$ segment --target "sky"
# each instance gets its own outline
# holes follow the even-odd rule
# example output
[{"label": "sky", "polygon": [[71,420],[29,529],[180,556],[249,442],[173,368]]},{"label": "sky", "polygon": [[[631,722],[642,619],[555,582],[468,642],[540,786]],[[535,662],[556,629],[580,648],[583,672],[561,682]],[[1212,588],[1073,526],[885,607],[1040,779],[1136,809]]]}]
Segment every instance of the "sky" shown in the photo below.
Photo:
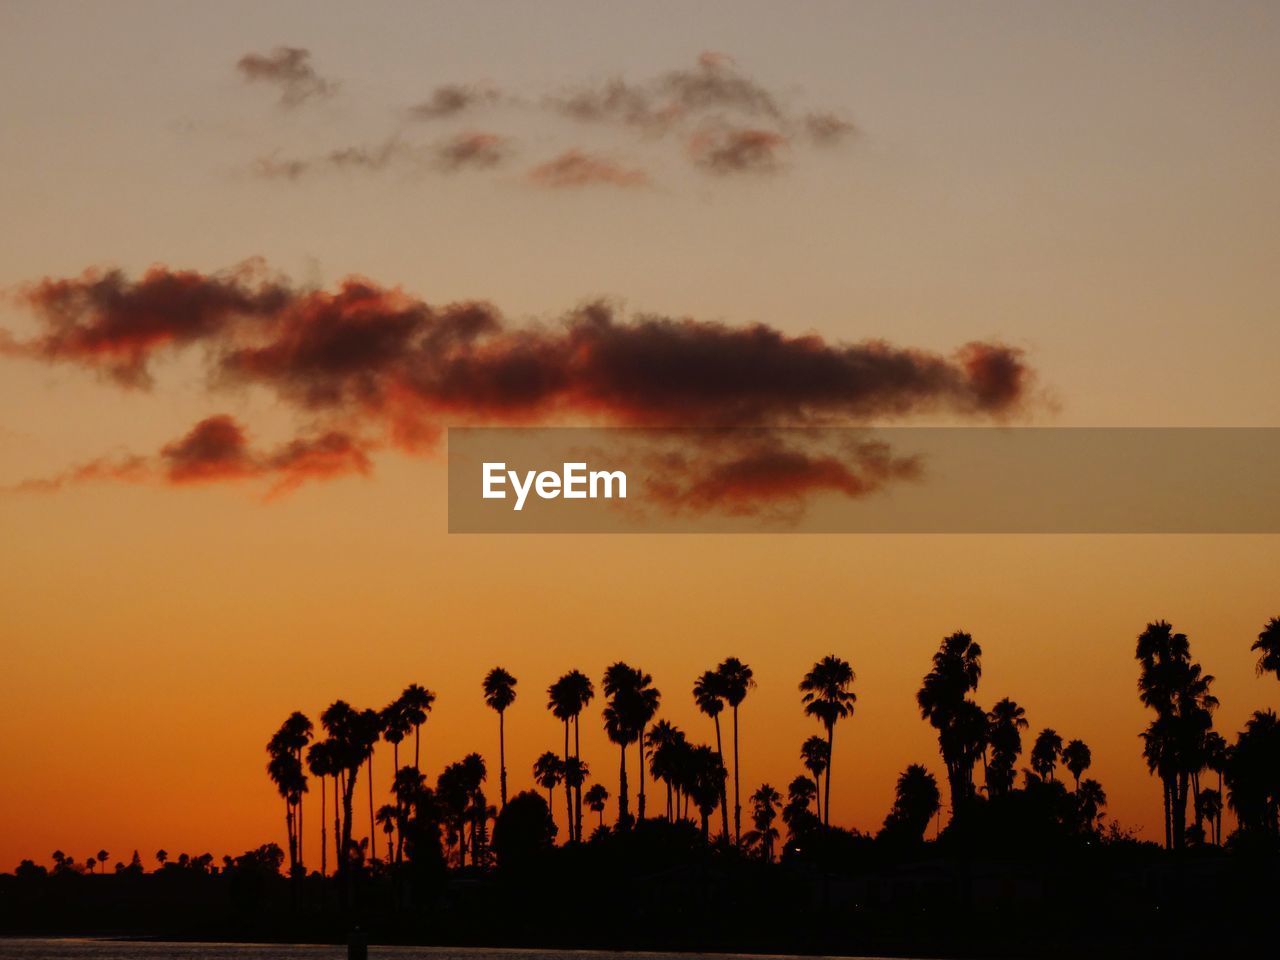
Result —
[{"label": "sky", "polygon": [[[1014,401],[990,411],[1003,423],[1069,426],[1279,426],[1274,396],[1280,149],[1280,13],[1273,4],[804,4],[539,4],[259,4],[4,2],[0,11],[0,484],[0,630],[6,667],[0,675],[0,869],[51,853],[238,852],[284,834],[262,747],[290,710],[317,715],[335,697],[380,708],[412,681],[440,695],[423,737],[428,772],[474,749],[496,759],[496,719],[479,697],[482,674],[499,663],[520,679],[506,729],[512,789],[529,787],[532,759],[559,741],[544,690],[561,672],[628,660],[653,673],[666,716],[700,739],[713,735],[689,696],[694,676],[731,654],[749,662],[759,683],[742,709],[742,785],[787,784],[814,723],[802,717],[796,683],[815,658],[837,652],[857,670],[858,711],[837,733],[832,821],[875,829],[908,762],[942,766],[912,697],[941,638],[963,628],[985,649],[980,703],[1015,697],[1033,724],[1088,741],[1114,820],[1157,837],[1161,791],[1141,762],[1133,641],[1148,621],[1163,617],[1188,634],[1222,701],[1217,726],[1230,735],[1280,691],[1254,673],[1249,643],[1280,605],[1274,536],[467,536],[446,534],[445,451],[428,433],[408,443],[391,405],[318,405],[297,372],[217,383],[226,353],[246,347],[236,327],[164,335],[144,350],[145,378],[122,376],[117,354],[50,346],[59,302],[41,284],[119,268],[126,295],[153,266],[240,294],[274,282],[299,312],[320,311],[346,276],[366,277],[378,301],[424,315],[452,303],[481,302],[502,346],[538,329],[554,354],[565,317],[598,300],[611,304],[614,328],[651,317],[692,318],[691,336],[763,324],[787,344],[813,334],[829,346],[882,340],[955,369],[955,350],[976,341],[1014,352],[1023,366]],[[676,78],[725,81],[710,108],[693,93],[679,116],[574,116],[567,106],[619,79],[661,109]],[[174,481],[194,423],[230,415],[256,446],[206,483]],[[410,405],[415,428],[544,413],[434,395]],[[601,412],[616,421],[655,410],[601,394],[576,381],[560,420]],[[288,458],[289,443],[374,430],[378,439],[334,461]],[[585,759],[612,791],[617,758],[598,727],[598,700],[583,723]],[[894,422],[968,422],[974,410],[943,403]],[[143,457],[142,477],[75,469]],[[440,87],[469,91],[465,108],[441,111]],[[811,133],[815,114],[837,121],[829,143]],[[230,271],[258,257],[257,281]]]}]

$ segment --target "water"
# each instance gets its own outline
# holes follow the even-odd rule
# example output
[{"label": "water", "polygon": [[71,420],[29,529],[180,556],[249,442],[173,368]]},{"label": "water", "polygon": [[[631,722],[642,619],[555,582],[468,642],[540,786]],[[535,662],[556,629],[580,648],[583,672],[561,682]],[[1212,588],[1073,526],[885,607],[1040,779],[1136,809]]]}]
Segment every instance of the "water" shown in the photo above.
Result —
[{"label": "water", "polygon": [[[0,939],[0,960],[345,960],[347,948],[340,946],[203,943],[137,942],[88,939]],[[423,947],[392,947],[370,946],[370,960],[563,960],[739,960],[780,960],[784,958],[715,954],[643,953],[617,953],[601,951],[559,951],[507,949]]]}]

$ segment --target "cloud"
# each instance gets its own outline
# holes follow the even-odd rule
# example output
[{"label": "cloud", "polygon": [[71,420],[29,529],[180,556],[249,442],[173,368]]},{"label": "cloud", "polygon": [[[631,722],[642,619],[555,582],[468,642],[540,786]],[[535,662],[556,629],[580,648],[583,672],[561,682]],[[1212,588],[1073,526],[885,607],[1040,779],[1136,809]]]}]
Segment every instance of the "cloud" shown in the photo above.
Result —
[{"label": "cloud", "polygon": [[689,152],[695,163],[706,171],[720,175],[743,173],[775,173],[781,168],[780,152],[788,146],[787,138],[770,130],[747,128],[720,128],[704,130],[694,135],[689,142]]},{"label": "cloud", "polygon": [[367,445],[347,433],[333,429],[314,436],[298,437],[268,452],[252,450],[244,427],[232,417],[219,414],[200,421],[184,436],[166,445],[153,457],[131,455],[115,459],[103,458],[85,463],[56,476],[25,481],[13,489],[22,492],[53,492],[70,485],[104,481],[163,484],[176,486],[263,479],[271,481],[265,496],[270,499],[290,492],[310,479],[322,480],[355,473],[368,476],[372,469]]},{"label": "cloud", "polygon": [[854,124],[831,112],[814,112],[806,115],[804,119],[804,127],[809,138],[815,145],[823,147],[835,146],[847,139],[858,136],[858,129]]},{"label": "cloud", "polygon": [[480,132],[470,132],[460,134],[437,146],[435,153],[438,167],[447,172],[455,172],[466,169],[487,169],[498,165],[505,160],[509,152],[507,139],[494,133]]},{"label": "cloud", "polygon": [[428,99],[409,108],[408,113],[411,118],[421,120],[435,120],[455,117],[481,106],[494,104],[501,99],[499,92],[491,87],[461,84],[446,84],[436,88]]},{"label": "cloud", "polygon": [[923,468],[917,457],[896,457],[885,442],[863,442],[845,450],[802,449],[794,442],[752,431],[744,437],[725,435],[726,444],[711,443],[692,450],[668,452],[650,461],[645,490],[647,498],[670,513],[723,513],[730,516],[768,516],[774,520],[793,521],[811,496],[827,493],[860,500],[898,481],[919,479]]},{"label": "cloud", "polygon": [[279,91],[281,105],[290,108],[299,106],[309,100],[331,97],[338,89],[339,83],[320,76],[311,64],[311,52],[304,48],[280,46],[267,55],[252,53],[246,54],[235,65],[246,81],[274,85]]},{"label": "cloud", "polygon": [[[7,353],[96,371],[125,386],[146,389],[161,357],[194,350],[206,361],[209,393],[253,387],[264,389],[321,434],[278,451],[250,453],[239,425],[215,418],[159,454],[166,480],[312,476],[368,471],[367,444],[388,442],[410,451],[433,447],[444,424],[584,424],[621,426],[732,427],[849,426],[931,412],[1000,419],[1020,410],[1033,377],[1020,351],[1000,343],[972,342],[947,355],[894,346],[879,340],[835,344],[815,335],[791,335],[764,324],[742,325],[654,315],[623,317],[607,303],[588,303],[555,322],[515,326],[485,301],[432,305],[402,290],[352,276],[331,291],[296,287],[254,262],[213,275],[154,266],[135,281],[118,271],[90,271],[71,279],[47,278],[25,288],[21,296],[43,328],[32,340],[7,339]],[[739,463],[731,475],[744,490],[819,487],[852,490],[854,481],[820,462],[803,465],[777,459]]]},{"label": "cloud", "polygon": [[296,180],[303,176],[322,171],[341,171],[358,170],[375,172],[385,170],[398,161],[412,161],[414,154],[408,144],[394,137],[373,146],[355,145],[331,150],[324,154],[311,158],[280,158],[274,155],[260,158],[254,163],[253,172],[262,178]]},{"label": "cloud", "polygon": [[647,186],[650,178],[642,169],[625,167],[607,158],[587,154],[577,149],[569,149],[550,160],[533,168],[529,174],[529,180],[537,185],[556,188],[579,187],[594,185],[607,185],[621,187]]}]

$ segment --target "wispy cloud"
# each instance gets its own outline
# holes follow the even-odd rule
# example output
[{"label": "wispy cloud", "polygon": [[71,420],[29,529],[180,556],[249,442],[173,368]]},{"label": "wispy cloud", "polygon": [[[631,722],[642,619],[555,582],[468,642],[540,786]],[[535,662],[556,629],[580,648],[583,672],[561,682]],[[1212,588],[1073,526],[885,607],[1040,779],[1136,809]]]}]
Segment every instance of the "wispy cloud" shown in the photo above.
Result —
[{"label": "wispy cloud", "polygon": [[270,85],[278,89],[280,105],[291,108],[299,106],[309,100],[326,98],[335,94],[339,86],[338,82],[322,77],[312,65],[310,51],[304,48],[281,46],[276,48],[269,54],[249,53],[240,58],[236,66],[246,81]]},{"label": "wispy cloud", "polygon": [[570,149],[535,167],[529,172],[529,180],[537,185],[555,188],[570,188],[603,185],[618,187],[630,187],[645,186],[650,182],[647,173],[641,169],[624,166],[608,158],[586,154],[576,149]]}]

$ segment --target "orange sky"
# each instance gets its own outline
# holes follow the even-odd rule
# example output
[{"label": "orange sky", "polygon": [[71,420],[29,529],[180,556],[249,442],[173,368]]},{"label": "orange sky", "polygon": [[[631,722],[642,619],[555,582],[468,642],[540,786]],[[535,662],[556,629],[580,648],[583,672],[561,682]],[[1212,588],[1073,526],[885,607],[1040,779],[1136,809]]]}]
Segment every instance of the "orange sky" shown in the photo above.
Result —
[{"label": "orange sky", "polygon": [[[306,5],[184,8],[136,3],[112,10],[60,4],[8,4],[0,15],[0,74],[12,136],[0,140],[0,288],[107,264],[138,272],[154,261],[211,272],[259,254],[303,284],[328,284],[357,271],[432,301],[488,298],[514,319],[552,318],[588,297],[611,296],[633,309],[817,332],[835,342],[873,337],[945,353],[977,337],[1024,347],[1045,392],[1027,422],[1078,425],[1274,425],[1277,181],[1280,18],[1270,4],[1241,4],[1228,15],[1191,5],[1079,5],[1051,11],[985,4],[964,13],[931,6],[814,4],[802,24],[779,8],[739,4],[640,12],[623,5],[552,5],[531,25],[501,7],[387,6],[370,15]],[[941,765],[912,697],[942,635],[966,628],[986,650],[979,702],[1014,696],[1033,723],[1088,741],[1114,817],[1155,837],[1160,793],[1141,763],[1133,640],[1149,619],[1170,619],[1218,681],[1219,727],[1230,736],[1252,710],[1280,700],[1275,679],[1255,677],[1249,643],[1280,605],[1275,537],[785,536],[449,537],[442,459],[383,452],[372,475],[316,484],[264,505],[254,484],[176,489],[99,483],[43,496],[0,494],[0,768],[0,869],[51,853],[237,852],[284,833],[262,745],[291,709],[316,716],[334,697],[380,708],[411,681],[440,694],[423,743],[429,772],[473,749],[496,761],[496,720],[479,697],[483,672],[500,663],[521,681],[507,727],[512,790],[529,786],[532,759],[560,742],[544,689],[560,672],[626,659],[653,673],[667,717],[701,738],[712,734],[689,697],[694,676],[729,654],[751,663],[759,683],[742,712],[744,794],[765,779],[784,789],[814,723],[803,718],[795,685],[813,659],[834,651],[855,665],[858,713],[837,732],[832,819],[870,830],[884,817],[896,774],[910,761]],[[444,82],[484,82],[534,98],[617,73],[637,80],[691,64],[702,50],[721,50],[787,103],[840,111],[863,132],[837,151],[792,150],[782,171],[724,179],[694,167],[671,141],[559,126],[514,108],[485,119],[517,143],[508,167],[453,176],[423,170],[327,171],[287,183],[254,176],[255,157],[317,155],[348,144],[436,136],[405,123],[402,112]],[[231,412],[270,438],[287,436],[296,414],[263,392],[210,396],[195,355],[160,364],[152,391],[123,391],[82,370],[0,357],[0,487],[100,456],[156,449],[210,413]],[[342,82],[334,96],[290,110],[234,70],[239,57],[283,43],[310,49],[318,71]],[[574,145],[649,171],[650,186],[555,190],[527,182],[523,171]],[[582,723],[592,772],[616,790],[616,754],[600,733],[597,702]],[[28,337],[34,319],[11,299],[0,303],[0,329]],[[382,786],[391,774],[388,750],[375,760]]]}]

